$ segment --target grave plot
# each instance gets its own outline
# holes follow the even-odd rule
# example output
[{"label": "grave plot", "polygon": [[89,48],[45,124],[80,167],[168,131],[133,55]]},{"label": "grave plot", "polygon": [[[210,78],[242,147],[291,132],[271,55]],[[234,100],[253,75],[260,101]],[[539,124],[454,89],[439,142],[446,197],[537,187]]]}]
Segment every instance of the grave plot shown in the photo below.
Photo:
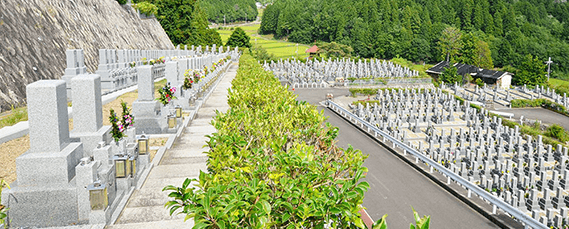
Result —
[{"label": "grave plot", "polygon": [[569,159],[567,147],[545,145],[540,135],[535,140],[530,136],[522,136],[518,127],[512,128],[502,125],[502,119],[495,116],[489,117],[488,110],[471,108],[469,103],[462,104],[451,95],[441,90],[406,89],[378,90],[375,103],[359,104],[352,108],[354,114],[415,149],[457,174],[545,225],[560,227],[569,218]]},{"label": "grave plot", "polygon": [[349,84],[379,84],[386,80],[390,80],[394,78],[407,78],[418,77],[420,72],[383,60],[383,61],[372,59],[370,61],[366,60],[362,61],[361,59],[357,61],[349,59],[338,59],[334,60],[330,59],[321,61],[317,60],[309,60],[305,63],[295,60],[280,60],[276,63],[272,61],[270,63],[264,62],[263,67],[268,71],[272,71],[281,82],[285,82],[289,84],[294,88],[318,88],[327,87],[335,85],[340,86],[346,86]]},{"label": "grave plot", "polygon": [[[138,97],[133,106],[134,123],[121,120],[121,116],[115,117],[112,121],[103,114],[102,89],[103,76],[84,72],[80,64],[84,62],[81,50],[68,50],[68,58],[74,67],[64,80],[41,80],[27,85],[27,90],[29,125],[29,150],[16,158],[16,181],[11,184],[11,189],[2,189],[2,205],[8,209],[9,227],[37,227],[64,226],[82,224],[108,224],[113,214],[121,211],[120,203],[124,204],[134,189],[143,182],[152,165],[150,160],[158,147],[147,137],[151,132],[169,134],[173,140],[182,130],[183,108],[174,104],[189,97],[180,96],[179,100],[172,98],[165,104],[160,104],[155,99],[154,79],[165,76],[171,84],[180,84],[176,77],[180,75],[178,71],[185,71],[191,62],[188,53],[177,50],[148,51],[146,55],[155,56],[161,53],[176,53],[184,56],[168,56],[160,63],[150,61],[132,66],[137,75]],[[228,58],[237,59],[239,54],[235,51],[224,51],[221,46],[218,53],[214,47],[210,52],[207,47],[203,55],[194,56],[194,63],[196,67],[210,68],[200,78],[200,83],[195,84],[195,91],[188,94],[197,98],[198,102],[208,95],[217,79],[229,66]],[[68,99],[72,99],[73,127],[70,132],[68,112]],[[166,72],[166,58],[174,68]],[[103,119],[109,120],[113,126],[103,126]],[[195,116],[196,109],[188,111]],[[124,116],[125,120],[133,117]]]},{"label": "grave plot", "polygon": [[453,93],[469,101],[478,102],[486,105],[495,102],[504,106],[509,106],[512,100],[517,99],[522,99],[531,100],[539,98],[544,98],[567,107],[569,104],[569,99],[567,98],[567,94],[560,95],[555,92],[555,89],[546,88],[538,86],[531,90],[528,89],[526,85],[512,89],[503,90],[496,88],[490,88],[485,84],[481,88],[475,85],[475,89],[463,88],[455,84],[455,85],[451,87]]}]

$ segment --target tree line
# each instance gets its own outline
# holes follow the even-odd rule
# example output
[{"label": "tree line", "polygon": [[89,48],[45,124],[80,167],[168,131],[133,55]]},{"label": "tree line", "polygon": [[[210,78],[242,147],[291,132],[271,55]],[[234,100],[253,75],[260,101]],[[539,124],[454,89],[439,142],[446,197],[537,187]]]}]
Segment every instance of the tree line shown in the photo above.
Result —
[{"label": "tree line", "polygon": [[205,0],[201,2],[201,3],[209,21],[220,24],[225,22],[227,23],[239,21],[252,21],[256,20],[258,14],[255,2],[255,0]]},{"label": "tree line", "polygon": [[568,3],[552,0],[361,0],[278,0],[264,10],[259,33],[264,34],[274,34],[276,38],[284,38],[288,41],[309,44],[317,41],[334,42],[352,47],[354,55],[367,58],[382,58],[387,59],[402,57],[415,62],[435,63],[448,59],[454,62],[461,62],[487,68],[499,67],[518,68],[531,57],[544,62],[550,56],[556,64],[551,65],[553,77],[569,77],[569,8]]}]

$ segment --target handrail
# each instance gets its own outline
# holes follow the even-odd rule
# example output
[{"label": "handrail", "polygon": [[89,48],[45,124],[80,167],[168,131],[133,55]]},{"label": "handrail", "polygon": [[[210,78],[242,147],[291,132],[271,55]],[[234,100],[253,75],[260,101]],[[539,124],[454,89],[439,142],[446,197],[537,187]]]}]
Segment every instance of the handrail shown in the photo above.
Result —
[{"label": "handrail", "polygon": [[445,167],[427,157],[413,148],[405,144],[374,126],[342,107],[331,101],[326,101],[329,108],[344,114],[349,116],[364,125],[369,129],[380,135],[411,154],[433,167],[461,185],[472,191],[479,196],[518,219],[525,224],[526,228],[529,226],[534,229],[541,228],[546,229],[547,227],[524,213],[491,194],[474,184],[473,184],[460,176],[454,173]]}]

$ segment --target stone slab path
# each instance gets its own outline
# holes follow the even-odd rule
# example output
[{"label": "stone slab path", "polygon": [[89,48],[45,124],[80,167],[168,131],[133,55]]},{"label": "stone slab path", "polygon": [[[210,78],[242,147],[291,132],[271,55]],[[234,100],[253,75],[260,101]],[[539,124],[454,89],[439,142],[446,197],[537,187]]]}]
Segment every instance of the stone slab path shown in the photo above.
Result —
[{"label": "stone slab path", "polygon": [[183,222],[185,215],[178,215],[170,216],[168,209],[164,208],[164,204],[168,201],[167,192],[162,192],[163,188],[168,185],[182,186],[183,181],[187,178],[198,178],[200,170],[207,170],[206,162],[207,156],[204,152],[209,149],[203,147],[207,139],[205,136],[217,130],[210,124],[212,119],[215,115],[215,111],[226,112],[229,108],[227,101],[228,90],[231,86],[231,81],[235,78],[238,64],[232,64],[210,96],[198,111],[195,119],[193,119],[178,140],[174,143],[173,147],[166,152],[159,164],[152,169],[141,189],[135,190],[128,203],[115,224],[107,227],[111,229],[172,228],[191,228],[194,222],[190,220]]}]

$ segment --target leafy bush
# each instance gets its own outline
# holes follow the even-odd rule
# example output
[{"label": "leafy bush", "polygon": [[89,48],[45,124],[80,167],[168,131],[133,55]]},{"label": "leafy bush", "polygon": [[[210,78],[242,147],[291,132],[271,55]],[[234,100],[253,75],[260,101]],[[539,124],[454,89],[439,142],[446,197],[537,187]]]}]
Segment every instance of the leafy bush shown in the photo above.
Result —
[{"label": "leafy bush", "polygon": [[[0,225],[3,224],[5,224],[5,219],[7,215],[6,214],[7,209],[4,206],[0,205]],[[0,192],[5,188],[10,188],[10,187],[6,181],[2,179],[0,181]],[[1,201],[1,195],[0,197],[0,203]]]},{"label": "leafy bush", "polygon": [[365,95],[369,96],[377,94],[377,90],[379,89],[369,88],[350,88],[349,90],[352,95],[353,96],[357,96],[358,94]]},{"label": "leafy bush", "polygon": [[277,61],[277,59],[272,53],[268,53],[263,47],[259,45],[252,46],[254,47],[249,48],[249,52],[251,56],[252,56],[259,61],[265,61],[270,62],[271,60],[276,61]]},{"label": "leafy bush", "polygon": [[484,86],[484,82],[479,78],[478,77],[475,81],[476,84],[480,87]]},{"label": "leafy bush", "polygon": [[359,104],[361,104],[365,107],[367,104],[371,104],[369,105],[372,106],[375,104],[380,104],[380,101],[376,100],[370,100],[368,101],[354,101],[352,104],[356,106]]},{"label": "leafy bush", "polygon": [[553,124],[547,128],[546,133],[547,136],[552,137],[558,139],[563,142],[569,141],[569,135],[566,130],[562,127],[556,124]]},{"label": "leafy bush", "polygon": [[142,13],[148,16],[155,15],[158,13],[158,7],[151,3],[147,2],[141,2],[133,5],[134,8],[139,10]]},{"label": "leafy bush", "polygon": [[[246,54],[241,57],[239,69],[228,97],[229,110],[225,113],[218,113],[212,122],[217,131],[208,138],[208,173],[200,172],[199,181],[187,178],[181,187],[169,186],[164,188],[174,200],[165,203],[171,214],[177,212],[186,215],[185,219],[194,218],[196,228],[321,228],[330,222],[332,228],[365,228],[359,213],[365,192],[369,187],[368,183],[360,181],[367,170],[363,165],[366,156],[351,147],[344,149],[338,147],[335,142],[338,132],[338,128],[325,123],[326,118],[313,106],[305,102],[298,102],[295,95],[280,85],[279,81],[269,72],[263,70],[258,62]],[[194,187],[190,187],[190,182],[196,182]]]},{"label": "leafy bush", "polygon": [[127,0],[117,0],[118,3],[122,5],[126,4],[127,2]]}]

